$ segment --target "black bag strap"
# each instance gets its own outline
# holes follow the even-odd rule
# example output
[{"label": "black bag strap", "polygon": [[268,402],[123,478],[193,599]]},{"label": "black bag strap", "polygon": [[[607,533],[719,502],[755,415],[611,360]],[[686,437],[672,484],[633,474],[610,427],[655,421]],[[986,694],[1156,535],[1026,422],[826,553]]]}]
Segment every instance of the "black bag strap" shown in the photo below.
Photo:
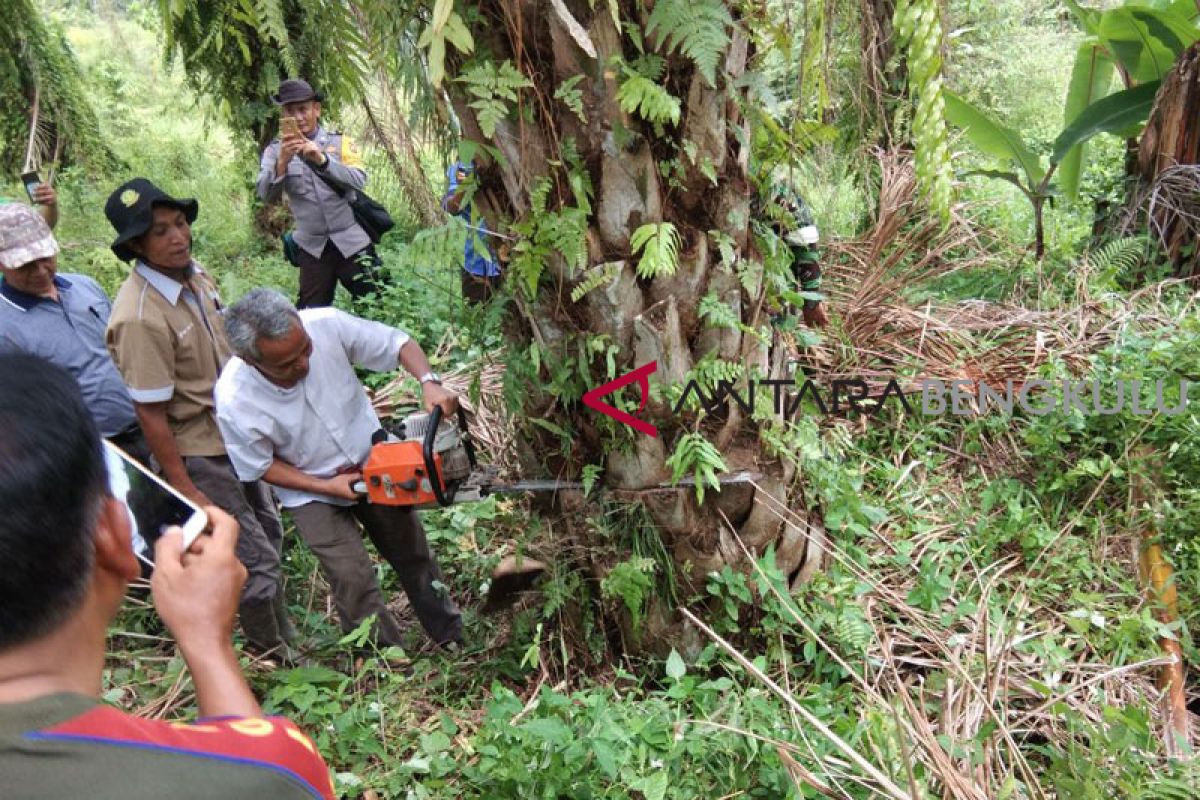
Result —
[{"label": "black bag strap", "polygon": [[[342,197],[346,198],[347,193],[361,191],[329,175],[307,160],[301,157],[301,161],[320,179],[328,185]],[[325,158],[330,158],[327,154]]]}]

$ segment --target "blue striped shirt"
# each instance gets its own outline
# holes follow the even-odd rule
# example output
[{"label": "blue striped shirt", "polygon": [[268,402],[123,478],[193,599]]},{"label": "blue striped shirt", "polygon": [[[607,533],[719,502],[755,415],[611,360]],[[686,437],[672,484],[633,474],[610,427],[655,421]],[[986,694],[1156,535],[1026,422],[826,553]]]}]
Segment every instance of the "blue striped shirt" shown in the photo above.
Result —
[{"label": "blue striped shirt", "polygon": [[68,370],[79,383],[85,401],[103,435],[107,437],[124,432],[136,423],[136,415],[129,393],[106,348],[105,333],[111,307],[108,297],[92,278],[82,275],[61,273],[54,278],[58,292],[59,302],[22,292],[0,279],[0,353],[24,353],[40,357]]}]

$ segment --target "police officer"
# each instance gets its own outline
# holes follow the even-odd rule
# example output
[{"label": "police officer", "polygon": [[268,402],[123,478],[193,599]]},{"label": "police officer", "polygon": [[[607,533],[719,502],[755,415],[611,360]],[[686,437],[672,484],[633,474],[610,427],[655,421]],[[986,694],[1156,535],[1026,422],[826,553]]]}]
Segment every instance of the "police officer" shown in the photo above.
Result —
[{"label": "police officer", "polygon": [[351,191],[364,188],[367,178],[360,156],[347,137],[320,126],[321,95],[302,79],[283,80],[272,102],[281,108],[281,118],[295,120],[295,127],[270,143],[262,154],[256,194],[267,204],[276,203],[286,193],[295,222],[296,265],[300,268],[298,307],[331,306],[338,281],[356,298],[376,290],[375,270],[378,260],[369,235],[356,221],[345,193],[323,179],[327,178]]}]

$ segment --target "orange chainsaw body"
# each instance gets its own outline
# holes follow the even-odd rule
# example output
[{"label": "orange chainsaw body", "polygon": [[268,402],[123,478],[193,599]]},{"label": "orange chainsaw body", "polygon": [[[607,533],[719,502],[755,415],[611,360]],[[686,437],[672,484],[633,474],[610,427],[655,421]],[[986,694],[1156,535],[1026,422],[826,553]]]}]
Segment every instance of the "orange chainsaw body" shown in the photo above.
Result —
[{"label": "orange chainsaw body", "polygon": [[[409,507],[438,503],[432,488],[424,460],[421,441],[382,442],[373,446],[367,461],[363,468],[363,477],[367,490],[367,500],[373,504]],[[432,456],[436,473],[434,477],[444,490],[445,485],[442,479],[442,457],[439,453]]]}]

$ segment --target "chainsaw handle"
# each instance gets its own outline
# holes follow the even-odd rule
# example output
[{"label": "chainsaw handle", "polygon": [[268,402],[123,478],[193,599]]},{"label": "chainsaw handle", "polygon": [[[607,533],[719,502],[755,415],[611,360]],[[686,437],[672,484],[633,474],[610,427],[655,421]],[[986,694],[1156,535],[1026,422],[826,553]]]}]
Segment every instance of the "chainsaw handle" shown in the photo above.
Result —
[{"label": "chainsaw handle", "polygon": [[[447,497],[443,490],[441,476],[437,470],[434,455],[434,448],[439,427],[444,415],[441,405],[435,405],[431,411],[429,425],[422,443],[422,454],[426,470],[434,494],[440,506],[448,506],[452,504],[453,496]],[[457,409],[458,426],[463,433],[462,441],[472,470],[477,467],[476,454],[470,438],[465,412],[460,404]]]},{"label": "chainsaw handle", "polygon": [[457,416],[460,430],[463,434],[461,440],[468,457],[469,464],[472,470],[475,470],[478,466],[475,449],[469,432],[467,420],[465,412],[461,404],[457,408]]}]

